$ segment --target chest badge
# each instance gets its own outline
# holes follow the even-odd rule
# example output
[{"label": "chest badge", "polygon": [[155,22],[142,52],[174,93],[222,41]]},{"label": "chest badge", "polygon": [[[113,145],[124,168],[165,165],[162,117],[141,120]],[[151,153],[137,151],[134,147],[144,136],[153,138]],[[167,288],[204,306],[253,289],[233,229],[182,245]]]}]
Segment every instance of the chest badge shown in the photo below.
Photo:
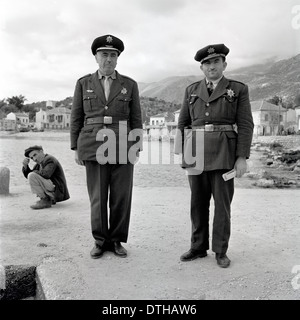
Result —
[{"label": "chest badge", "polygon": [[224,94],[225,99],[229,100],[227,101],[231,103],[235,101],[237,97],[235,92],[233,92],[235,91],[231,89],[227,89],[226,92],[226,94]]},{"label": "chest badge", "polygon": [[127,95],[127,90],[124,86],[121,91],[121,93],[125,95],[126,93]]},{"label": "chest badge", "polygon": [[233,98],[235,96],[235,92],[231,89],[227,89],[227,94],[229,98]]}]

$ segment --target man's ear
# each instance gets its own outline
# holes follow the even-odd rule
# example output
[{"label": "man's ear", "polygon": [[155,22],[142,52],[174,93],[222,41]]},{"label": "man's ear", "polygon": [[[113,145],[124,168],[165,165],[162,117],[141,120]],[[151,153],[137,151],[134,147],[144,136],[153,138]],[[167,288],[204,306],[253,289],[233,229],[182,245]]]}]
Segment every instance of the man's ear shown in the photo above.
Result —
[{"label": "man's ear", "polygon": [[204,65],[200,64],[200,68],[203,72],[203,66]]},{"label": "man's ear", "polygon": [[224,70],[225,70],[227,66],[227,62],[225,61],[224,60],[223,65]]}]

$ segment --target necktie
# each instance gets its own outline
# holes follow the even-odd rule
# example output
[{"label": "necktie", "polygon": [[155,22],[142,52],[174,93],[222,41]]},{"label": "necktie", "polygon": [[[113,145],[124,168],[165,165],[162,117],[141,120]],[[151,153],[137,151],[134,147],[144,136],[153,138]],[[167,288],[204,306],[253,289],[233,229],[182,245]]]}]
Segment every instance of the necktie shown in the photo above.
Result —
[{"label": "necktie", "polygon": [[109,96],[110,90],[109,76],[105,76],[104,83],[104,90],[106,99],[107,101]]},{"label": "necktie", "polygon": [[214,89],[213,83],[210,81],[207,83],[207,87],[209,95],[211,95]]}]

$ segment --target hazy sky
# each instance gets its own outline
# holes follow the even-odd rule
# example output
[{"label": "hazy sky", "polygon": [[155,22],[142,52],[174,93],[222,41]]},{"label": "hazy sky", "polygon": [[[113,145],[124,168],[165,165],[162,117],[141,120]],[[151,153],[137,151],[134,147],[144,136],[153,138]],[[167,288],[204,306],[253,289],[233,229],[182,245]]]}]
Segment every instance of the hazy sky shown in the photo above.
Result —
[{"label": "hazy sky", "polygon": [[1,72],[0,83],[0,99],[22,94],[27,98],[27,102],[35,102],[45,100],[60,100],[73,95],[76,80],[83,75],[96,71],[97,65],[90,49],[92,41],[100,35],[112,34],[124,40],[125,49],[118,61],[117,70],[139,82],[147,82],[158,81],[169,76],[180,75],[202,75],[194,56],[197,50],[209,44],[224,43],[231,49],[227,59],[229,70],[258,63],[263,63],[270,59],[286,59],[300,53],[300,0],[104,0],[0,0],[0,68]]}]

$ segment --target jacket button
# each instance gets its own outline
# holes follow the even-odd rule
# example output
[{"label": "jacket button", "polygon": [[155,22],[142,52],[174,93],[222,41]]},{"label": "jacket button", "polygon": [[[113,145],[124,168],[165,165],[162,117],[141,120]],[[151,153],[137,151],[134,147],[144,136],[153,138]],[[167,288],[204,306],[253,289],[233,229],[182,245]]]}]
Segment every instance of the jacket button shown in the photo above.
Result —
[{"label": "jacket button", "polygon": [[206,112],[205,115],[208,116],[209,116],[209,112]]},{"label": "jacket button", "polygon": [[206,107],[209,107],[209,103],[206,103]]},{"label": "jacket button", "polygon": [[108,106],[103,107],[107,110],[108,108]]}]

